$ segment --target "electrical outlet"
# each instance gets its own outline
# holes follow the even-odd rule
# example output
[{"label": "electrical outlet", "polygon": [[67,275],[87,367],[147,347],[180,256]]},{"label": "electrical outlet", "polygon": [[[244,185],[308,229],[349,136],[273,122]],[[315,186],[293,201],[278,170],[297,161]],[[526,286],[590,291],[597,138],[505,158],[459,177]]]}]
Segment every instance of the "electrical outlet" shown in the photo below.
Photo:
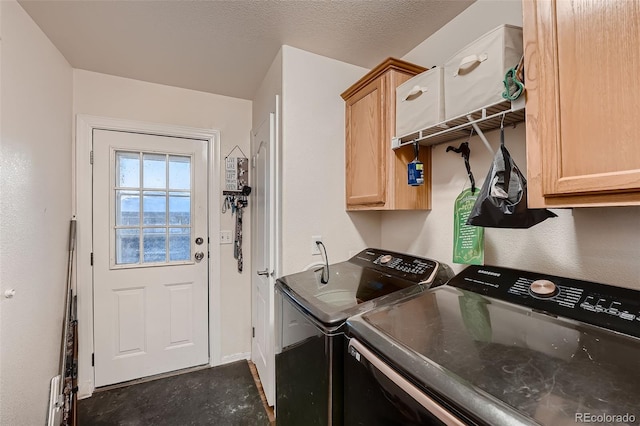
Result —
[{"label": "electrical outlet", "polygon": [[316,242],[318,241],[322,241],[322,237],[318,235],[311,237],[311,255],[321,255],[320,248]]},{"label": "electrical outlet", "polygon": [[232,232],[233,231],[227,230],[222,230],[224,231],[220,231],[220,244],[231,244],[233,243]]}]

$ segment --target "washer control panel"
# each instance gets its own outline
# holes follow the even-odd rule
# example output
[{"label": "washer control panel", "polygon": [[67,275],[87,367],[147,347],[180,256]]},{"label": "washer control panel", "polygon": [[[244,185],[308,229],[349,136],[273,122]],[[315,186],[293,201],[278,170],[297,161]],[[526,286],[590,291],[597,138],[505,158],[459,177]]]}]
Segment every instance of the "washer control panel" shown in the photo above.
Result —
[{"label": "washer control panel", "polygon": [[529,287],[529,291],[534,297],[547,298],[553,297],[559,293],[559,289],[552,281],[541,279],[542,280],[537,280],[531,283]]},{"label": "washer control panel", "polygon": [[385,251],[377,249],[365,249],[352,258],[350,261],[400,278],[418,283],[428,281],[433,275],[438,263],[430,259],[422,258],[400,253]]},{"label": "washer control panel", "polygon": [[449,281],[449,285],[528,307],[548,314],[563,316],[595,325],[640,337],[640,291],[591,282],[512,269],[487,266],[470,266]]}]

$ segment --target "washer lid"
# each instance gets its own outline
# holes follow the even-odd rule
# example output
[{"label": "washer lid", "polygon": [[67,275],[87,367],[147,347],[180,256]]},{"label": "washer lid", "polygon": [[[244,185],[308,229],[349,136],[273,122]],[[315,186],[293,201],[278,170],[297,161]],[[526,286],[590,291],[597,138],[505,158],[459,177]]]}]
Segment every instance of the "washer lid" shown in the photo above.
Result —
[{"label": "washer lid", "polygon": [[524,419],[527,424],[572,424],[577,421],[576,415],[635,415],[638,421],[638,396],[640,392],[640,339],[610,331],[568,318],[540,313],[531,309],[446,285],[425,292],[391,306],[382,307],[347,320],[348,332],[370,347],[399,371],[403,371],[421,385],[425,392],[435,394],[457,407],[464,407],[472,416],[490,424],[505,424],[505,418]]},{"label": "washer lid", "polygon": [[349,317],[373,308],[382,302],[388,303],[394,300],[422,291],[422,287],[416,283],[404,280],[382,272],[360,266],[350,262],[341,262],[330,266],[329,278],[326,284],[321,281],[324,268],[320,267],[311,270],[282,277],[277,282],[276,286],[290,296],[294,301],[315,318],[326,325],[337,325],[343,322]]},{"label": "washer lid", "polygon": [[452,276],[450,268],[433,260],[381,249],[367,248],[347,261],[329,265],[329,274],[323,266],[314,269],[286,276],[278,279],[275,285],[297,303],[302,309],[327,326],[334,327],[341,325],[348,317],[364,312],[382,304],[394,302],[404,297],[420,292],[426,288],[443,284]]}]

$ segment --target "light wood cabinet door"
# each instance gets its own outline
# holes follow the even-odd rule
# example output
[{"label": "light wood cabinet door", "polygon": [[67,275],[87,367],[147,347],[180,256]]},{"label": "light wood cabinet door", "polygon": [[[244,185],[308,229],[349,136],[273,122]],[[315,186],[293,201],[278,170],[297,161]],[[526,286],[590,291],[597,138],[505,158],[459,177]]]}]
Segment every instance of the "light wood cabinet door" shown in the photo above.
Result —
[{"label": "light wood cabinet door", "polygon": [[526,110],[529,199],[530,207],[621,205],[640,204],[640,77],[640,2],[633,0],[539,0],[523,0],[526,92]]},{"label": "light wood cabinet door", "polygon": [[346,210],[393,210],[430,209],[431,175],[431,148],[422,148],[419,158],[425,165],[424,185],[414,187],[407,185],[407,163],[413,160],[413,148],[407,147],[394,151],[391,147],[391,141],[395,128],[395,88],[426,69],[397,59],[389,58],[371,71],[342,94],[345,101],[346,135],[345,147],[346,161]]},{"label": "light wood cabinet door", "polygon": [[346,101],[346,140],[350,142],[346,144],[346,199],[347,205],[360,205],[381,206],[385,204],[386,196],[386,173],[387,165],[384,142],[384,115],[383,106],[381,101],[384,97],[384,88],[383,79],[376,79],[363,88],[356,94]]}]

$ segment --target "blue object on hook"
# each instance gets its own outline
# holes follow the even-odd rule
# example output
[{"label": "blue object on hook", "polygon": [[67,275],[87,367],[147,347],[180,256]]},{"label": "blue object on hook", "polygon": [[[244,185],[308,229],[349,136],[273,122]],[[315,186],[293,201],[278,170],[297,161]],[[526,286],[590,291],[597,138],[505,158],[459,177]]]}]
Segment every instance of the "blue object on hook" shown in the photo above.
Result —
[{"label": "blue object on hook", "polygon": [[423,163],[419,161],[418,157],[419,153],[419,145],[415,141],[414,146],[415,157],[413,161],[408,164],[408,184],[412,186],[419,186],[424,184],[424,167]]}]

